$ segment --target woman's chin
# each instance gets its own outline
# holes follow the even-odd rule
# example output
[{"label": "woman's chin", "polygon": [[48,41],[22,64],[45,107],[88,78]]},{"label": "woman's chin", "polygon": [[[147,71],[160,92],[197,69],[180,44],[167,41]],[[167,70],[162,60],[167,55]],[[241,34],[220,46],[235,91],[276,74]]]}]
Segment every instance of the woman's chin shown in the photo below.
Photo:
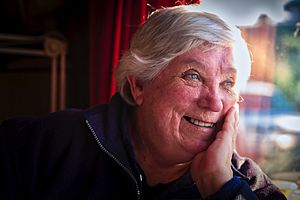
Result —
[{"label": "woman's chin", "polygon": [[199,141],[194,141],[193,144],[190,145],[190,149],[194,155],[198,154],[198,153],[206,151],[212,142],[213,141],[201,141],[197,140]]}]

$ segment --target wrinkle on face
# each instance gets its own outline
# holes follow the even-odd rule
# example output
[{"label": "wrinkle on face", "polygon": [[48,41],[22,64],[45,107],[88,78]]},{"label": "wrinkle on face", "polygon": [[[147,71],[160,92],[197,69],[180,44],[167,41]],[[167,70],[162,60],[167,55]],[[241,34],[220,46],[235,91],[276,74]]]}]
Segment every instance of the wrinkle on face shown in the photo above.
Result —
[{"label": "wrinkle on face", "polygon": [[[183,118],[186,116],[205,122],[216,123],[221,123],[226,113],[236,102],[233,92],[226,91],[221,85],[222,81],[232,77],[236,79],[237,73],[235,68],[232,64],[231,49],[222,47],[217,47],[203,53],[199,48],[194,48],[171,61],[169,65],[159,73],[157,77],[143,87],[144,102],[137,109],[137,123],[141,130],[144,138],[143,145],[154,155],[161,158],[161,162],[174,162],[178,163],[186,161],[193,158],[195,154],[206,149],[214,138],[214,136],[219,129],[200,127],[192,124]],[[201,83],[196,80],[185,80],[181,75],[189,69],[195,69],[205,82]],[[216,95],[220,101],[221,105],[220,110],[216,111],[210,107],[211,102],[207,99],[207,95]]]}]

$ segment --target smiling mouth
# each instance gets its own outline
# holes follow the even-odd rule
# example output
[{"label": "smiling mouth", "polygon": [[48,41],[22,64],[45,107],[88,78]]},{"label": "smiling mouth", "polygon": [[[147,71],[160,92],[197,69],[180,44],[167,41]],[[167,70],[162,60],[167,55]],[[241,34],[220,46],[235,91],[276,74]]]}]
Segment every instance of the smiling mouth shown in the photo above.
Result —
[{"label": "smiling mouth", "polygon": [[196,126],[208,128],[213,128],[215,125],[215,123],[211,123],[200,121],[196,119],[190,118],[192,117],[184,116],[184,120],[185,119],[190,123]]}]

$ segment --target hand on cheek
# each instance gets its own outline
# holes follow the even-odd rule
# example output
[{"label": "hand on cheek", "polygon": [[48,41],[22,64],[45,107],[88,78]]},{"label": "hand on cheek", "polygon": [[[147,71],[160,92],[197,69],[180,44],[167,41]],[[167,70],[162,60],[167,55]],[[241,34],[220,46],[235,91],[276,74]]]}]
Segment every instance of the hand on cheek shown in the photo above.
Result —
[{"label": "hand on cheek", "polygon": [[216,192],[228,181],[232,178],[233,174],[231,168],[231,160],[233,152],[235,148],[236,138],[238,130],[238,105],[230,109],[227,114],[223,124],[222,129],[217,133],[216,138],[206,151],[198,153],[194,159],[192,163],[191,169],[192,177],[194,181],[197,185],[199,191],[204,198]]}]

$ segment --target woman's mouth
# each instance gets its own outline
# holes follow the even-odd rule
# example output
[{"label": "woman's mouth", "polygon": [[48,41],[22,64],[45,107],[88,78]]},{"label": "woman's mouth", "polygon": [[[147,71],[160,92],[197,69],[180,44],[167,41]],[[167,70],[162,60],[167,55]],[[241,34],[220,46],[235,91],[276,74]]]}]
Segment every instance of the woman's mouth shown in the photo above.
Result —
[{"label": "woman's mouth", "polygon": [[196,126],[207,128],[213,128],[215,125],[215,123],[204,122],[187,116],[184,116],[184,120],[185,119],[190,123]]}]

